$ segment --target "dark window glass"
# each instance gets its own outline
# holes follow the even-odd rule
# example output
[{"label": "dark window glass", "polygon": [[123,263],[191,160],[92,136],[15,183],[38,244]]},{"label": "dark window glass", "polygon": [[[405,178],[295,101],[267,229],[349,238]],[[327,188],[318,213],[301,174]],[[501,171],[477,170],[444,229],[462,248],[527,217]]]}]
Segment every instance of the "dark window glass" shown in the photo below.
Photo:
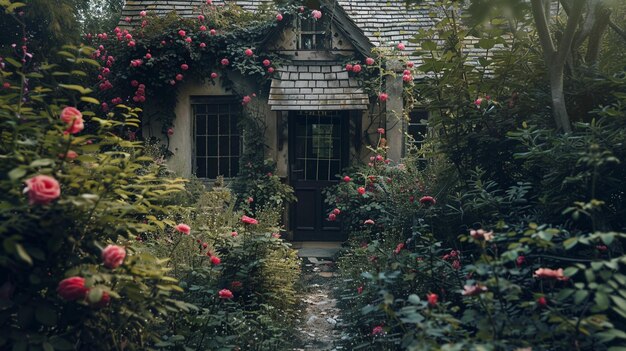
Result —
[{"label": "dark window glass", "polygon": [[422,146],[428,133],[428,127],[427,123],[428,117],[428,111],[422,110],[417,110],[409,113],[409,121],[407,131],[409,138],[408,142],[418,149]]},{"label": "dark window glass", "polygon": [[330,49],[331,45],[330,24],[330,16],[322,16],[322,18],[317,20],[311,18],[299,20],[299,35],[298,48],[304,50],[313,50]]},{"label": "dark window glass", "polygon": [[192,100],[192,106],[194,122],[194,138],[195,142],[194,157],[195,173],[197,177],[212,179],[222,176],[229,178],[237,176],[239,168],[239,160],[241,145],[241,138],[238,126],[241,109],[240,103],[236,99],[214,98],[198,98]]}]

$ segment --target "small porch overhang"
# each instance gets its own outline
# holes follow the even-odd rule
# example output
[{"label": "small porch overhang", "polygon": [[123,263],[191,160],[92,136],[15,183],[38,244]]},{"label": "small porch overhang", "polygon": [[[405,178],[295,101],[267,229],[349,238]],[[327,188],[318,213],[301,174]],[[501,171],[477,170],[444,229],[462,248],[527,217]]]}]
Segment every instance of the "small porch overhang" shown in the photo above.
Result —
[{"label": "small porch overhang", "polygon": [[340,65],[335,62],[318,62],[308,61],[306,62],[293,62],[278,69],[277,77],[272,80],[269,98],[269,104],[274,111],[312,111],[335,110],[364,110],[368,108],[369,98],[357,81],[349,76],[348,72]]}]

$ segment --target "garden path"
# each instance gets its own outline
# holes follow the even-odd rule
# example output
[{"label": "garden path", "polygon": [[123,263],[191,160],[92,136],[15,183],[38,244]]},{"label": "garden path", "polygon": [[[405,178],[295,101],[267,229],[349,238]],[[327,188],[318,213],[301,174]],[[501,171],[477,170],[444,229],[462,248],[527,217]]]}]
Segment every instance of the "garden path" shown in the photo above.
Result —
[{"label": "garden path", "polygon": [[[299,339],[298,346],[293,351],[322,351],[343,350],[334,343],[341,338],[341,326],[340,311],[337,305],[337,301],[334,297],[338,285],[336,281],[340,278],[335,274],[335,263],[327,257],[322,258],[314,257],[303,257],[302,290],[301,298],[303,310],[296,329],[296,335]],[[304,250],[299,253],[305,253],[308,251]]]}]

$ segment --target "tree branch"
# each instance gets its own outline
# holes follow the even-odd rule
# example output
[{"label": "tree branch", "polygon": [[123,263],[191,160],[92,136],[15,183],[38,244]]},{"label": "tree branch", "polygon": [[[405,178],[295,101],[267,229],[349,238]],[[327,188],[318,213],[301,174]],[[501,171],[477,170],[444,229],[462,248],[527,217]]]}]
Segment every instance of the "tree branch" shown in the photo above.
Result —
[{"label": "tree branch", "polygon": [[626,31],[625,31],[622,29],[612,21],[609,21],[609,25],[622,39],[626,40]]},{"label": "tree branch", "polygon": [[532,11],[534,20],[536,25],[540,41],[544,54],[545,59],[547,65],[552,61],[552,57],[556,54],[556,49],[552,40],[548,25],[547,18],[544,9],[544,0],[531,0]]},{"label": "tree branch", "polygon": [[566,28],[563,34],[558,50],[556,54],[556,63],[562,63],[570,52],[572,44],[580,19],[586,0],[575,0],[572,9],[568,18]]}]

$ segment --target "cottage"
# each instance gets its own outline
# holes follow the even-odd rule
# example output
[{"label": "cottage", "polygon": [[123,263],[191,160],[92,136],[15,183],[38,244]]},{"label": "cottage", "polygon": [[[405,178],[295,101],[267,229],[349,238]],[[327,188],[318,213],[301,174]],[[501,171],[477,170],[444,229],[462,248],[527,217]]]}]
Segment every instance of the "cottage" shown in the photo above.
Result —
[{"label": "cottage", "polygon": [[[276,69],[269,91],[260,93],[246,108],[254,109],[269,127],[265,135],[268,155],[276,161],[279,176],[294,187],[298,201],[290,210],[288,227],[295,240],[332,240],[341,238],[339,226],[324,219],[326,212],[320,190],[337,181],[337,176],[344,167],[369,157],[366,146],[375,144],[379,136],[377,130],[384,127],[389,151],[388,158],[397,162],[404,156],[407,131],[419,140],[426,114],[412,111],[410,121],[403,119],[402,74],[385,82],[388,99],[383,103],[367,95],[357,80],[350,76],[343,64],[352,56],[361,60],[371,55],[372,48],[379,46],[394,47],[403,42],[407,55],[415,51],[415,44],[408,41],[419,29],[433,25],[428,4],[407,9],[404,1],[353,0],[323,1],[305,1],[308,10],[320,8],[322,15],[320,19],[296,20],[274,32],[262,45],[282,58],[284,63]],[[175,114],[176,133],[170,137],[169,148],[174,154],[169,160],[169,166],[184,176],[195,176],[210,180],[220,176],[235,177],[239,170],[240,136],[236,126],[238,116],[241,112],[241,100],[224,86],[197,82],[185,82],[180,89]],[[175,11],[179,16],[197,17],[197,8],[205,4],[205,0],[128,0],[122,18],[138,19],[140,11],[146,10],[160,15]],[[272,4],[271,0],[239,0],[233,2],[247,10],[254,11]],[[160,125],[144,125],[144,135],[160,134]],[[248,84],[243,77],[230,77],[242,84]],[[258,87],[250,86],[248,91],[259,91]],[[214,0],[214,6],[223,2]]]}]

